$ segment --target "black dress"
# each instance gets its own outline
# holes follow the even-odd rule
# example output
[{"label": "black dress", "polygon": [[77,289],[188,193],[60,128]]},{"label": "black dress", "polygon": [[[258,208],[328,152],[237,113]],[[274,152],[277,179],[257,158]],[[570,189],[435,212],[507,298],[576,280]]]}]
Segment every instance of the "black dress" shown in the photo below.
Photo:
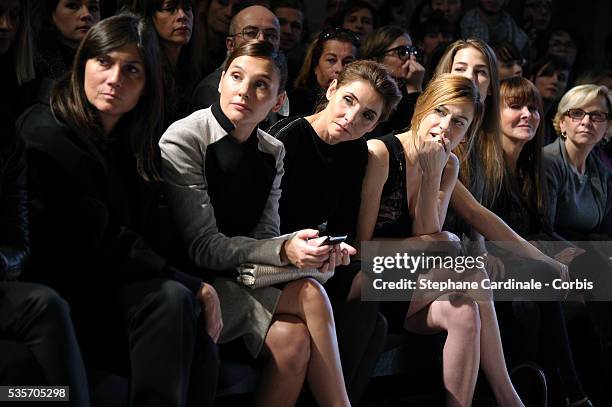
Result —
[{"label": "black dress", "polygon": [[406,163],[403,146],[398,138],[393,133],[379,138],[385,145],[389,152],[389,157],[388,176],[383,188],[381,199],[379,212],[373,234],[373,238],[403,238],[412,236],[412,220],[410,217],[409,212],[406,182]]},{"label": "black dress", "polygon": [[281,185],[282,193],[279,205],[279,213],[281,220],[281,233],[289,233],[303,228],[324,229],[326,234],[335,235],[349,235],[350,241],[354,238],[361,199],[361,187],[367,164],[367,144],[364,138],[332,145],[327,144],[320,138],[305,118],[282,120],[270,129],[269,133],[278,138],[285,146],[284,168],[285,172]]},{"label": "black dress", "polygon": [[[383,188],[378,215],[372,238],[404,238],[412,236],[412,219],[409,212],[406,182],[406,161],[403,146],[398,138],[392,133],[379,138],[385,145],[389,152],[388,176]],[[395,333],[403,331],[404,320],[409,306],[409,301],[382,301],[381,306],[381,311],[387,319],[390,331]]]}]

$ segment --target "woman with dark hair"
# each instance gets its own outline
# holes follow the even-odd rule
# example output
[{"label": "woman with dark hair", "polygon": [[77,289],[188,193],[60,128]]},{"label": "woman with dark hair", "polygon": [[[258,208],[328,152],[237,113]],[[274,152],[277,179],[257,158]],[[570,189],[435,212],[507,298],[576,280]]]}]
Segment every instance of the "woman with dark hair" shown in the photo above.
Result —
[{"label": "woman with dark hair", "polygon": [[341,28],[330,28],[321,32],[310,44],[307,50],[302,67],[294,83],[294,89],[290,95],[292,115],[308,115],[313,113],[317,104],[322,98],[329,84],[335,79],[344,66],[356,59],[359,39],[352,31]]},{"label": "woman with dark hair", "polygon": [[523,76],[523,68],[526,61],[514,44],[507,42],[493,44],[492,46],[498,62],[499,76],[500,81],[512,77],[519,77]]},{"label": "woman with dark hair", "polygon": [[17,0],[3,0],[0,4],[0,16],[3,22],[0,28],[4,38],[0,42],[0,75],[4,96],[0,101],[0,115],[13,122],[30,103],[34,96],[31,84],[35,76],[33,60],[34,54],[33,39],[30,16],[30,9]]},{"label": "woman with dark hair", "polygon": [[[130,405],[140,405],[146,401],[184,407],[189,394],[191,402],[212,403],[215,389],[217,363],[215,346],[210,338],[198,328],[198,313],[202,313],[208,335],[216,340],[220,327],[218,302],[211,286],[172,268],[148,245],[156,240],[156,201],[159,195],[159,157],[156,143],[160,130],[163,107],[163,91],[159,48],[154,30],[145,21],[130,15],[121,15],[104,20],[90,29],[78,49],[70,75],[56,85],[49,106],[42,103],[35,105],[23,114],[18,123],[20,136],[25,140],[29,171],[32,229],[33,265],[35,277],[48,282],[68,299],[85,357],[91,364],[130,375]],[[188,394],[189,375],[210,376],[207,384]],[[41,274],[41,270],[54,269],[54,274]],[[205,359],[193,361],[196,352]],[[201,346],[207,346],[201,353],[195,351]]]},{"label": "woman with dark hair", "polygon": [[189,98],[195,86],[201,78],[200,58],[199,54],[200,46],[194,42],[199,38],[197,31],[199,26],[194,24],[194,10],[192,0],[134,0],[130,11],[140,14],[151,22],[157,32],[164,61],[163,77],[165,90],[165,123],[164,128],[173,122],[186,116],[189,112]]},{"label": "woman with dark hair", "polygon": [[365,41],[360,48],[360,57],[382,63],[390,72],[397,82],[402,93],[402,98],[396,109],[392,112],[388,120],[383,123],[379,123],[375,130],[366,135],[367,139],[379,137],[393,131],[405,129],[410,123],[416,101],[421,92],[425,70],[423,66],[418,62],[417,57],[420,51],[413,44],[410,36],[403,28],[395,26],[384,26],[374,31]]},{"label": "woman with dark hair", "polygon": [[[30,254],[26,180],[27,174],[23,141],[16,134],[14,122],[23,105],[15,105],[15,100],[23,91],[16,91],[33,76],[31,36],[27,7],[16,0],[0,0],[0,30],[2,37],[0,41],[0,63],[5,74],[1,76],[0,82],[5,93],[0,109],[0,381],[1,385],[37,385],[70,386],[70,401],[76,406],[89,406],[89,401],[86,374],[67,304],[55,291],[45,286],[28,282],[16,281],[25,273]],[[47,267],[44,272],[51,273],[55,271]]]},{"label": "woman with dark hair", "polygon": [[223,62],[227,55],[227,49],[224,41],[230,32],[230,22],[233,16],[237,13],[237,9],[242,0],[197,0],[194,16],[196,26],[200,27],[199,33],[193,33],[200,37],[194,39],[206,52],[201,52],[201,57],[202,77],[204,77],[219,67]]},{"label": "woman with dark hair", "polygon": [[35,62],[36,74],[40,79],[47,78],[53,80],[58,80],[70,70],[78,45],[90,28],[100,20],[100,0],[44,0],[38,8],[37,23],[38,36],[39,40],[36,47],[37,51]]},{"label": "woman with dark hair", "polygon": [[338,14],[335,18],[335,22],[334,26],[338,26],[353,31],[363,40],[369,36],[378,26],[378,20],[376,10],[368,3],[361,1],[350,1]]},{"label": "woman with dark hair", "polygon": [[[529,80],[519,77],[502,80],[500,86],[500,123],[505,163],[504,181],[500,195],[490,209],[499,216],[520,235],[529,240],[565,240],[554,232],[546,215],[548,211],[548,195],[543,163],[542,150],[544,135],[544,126],[540,125],[543,114],[542,102],[536,87]],[[523,344],[521,352],[542,361],[539,355],[544,354],[553,366],[553,374],[557,373],[561,379],[563,390],[571,406],[590,406],[575,368],[564,317],[560,303],[555,301],[534,302],[539,312],[540,327],[529,326],[519,330],[513,329],[506,334],[515,343]],[[517,257],[505,256],[505,266],[515,275],[533,272],[541,273],[546,266],[536,261],[528,261]],[[523,340],[529,333],[537,335],[536,341],[541,347],[533,347],[531,343],[525,345]],[[574,249],[569,246],[564,254],[570,255],[564,262],[569,263],[575,254]],[[559,258],[563,258],[564,252],[554,253]],[[532,319],[523,317],[516,315],[519,320]],[[549,249],[556,251],[555,245]]]},{"label": "woman with dark hair", "polygon": [[322,246],[316,230],[306,229],[281,237],[278,206],[283,168],[284,147],[282,143],[258,128],[258,124],[272,111],[278,111],[285,100],[284,84],[288,75],[284,59],[269,42],[251,41],[239,46],[229,55],[219,84],[220,99],[208,109],[199,110],[170,126],[161,139],[163,174],[167,184],[170,206],[191,260],[202,274],[218,275],[213,284],[219,293],[223,322],[220,343],[241,341],[253,358],[264,358],[267,363],[255,397],[257,405],[294,405],[306,378],[318,404],[324,405],[349,405],[340,363],[333,315],[326,292],[319,283],[310,279],[299,279],[280,286],[271,286],[254,289],[238,284],[231,270],[244,263],[260,263],[280,266],[292,264],[300,268],[315,268],[325,272],[339,264],[349,264],[349,256],[356,251],[348,245]]},{"label": "woman with dark hair", "polygon": [[[383,66],[373,61],[356,61],[347,65],[332,82],[328,88],[324,99],[311,116],[284,119],[276,124],[268,131],[284,143],[286,152],[284,160],[285,173],[281,185],[282,194],[279,204],[280,228],[282,233],[303,228],[324,229],[327,235],[348,235],[348,242],[352,244],[355,237],[361,190],[361,185],[367,162],[367,147],[363,135],[388,118],[401,97],[397,84]],[[347,296],[354,276],[359,269],[358,263],[339,269],[325,287],[333,303],[343,369],[351,402],[357,404],[372,373],[384,345],[386,327],[377,312],[379,303],[354,301],[347,303]]]},{"label": "woman with dark hair", "polygon": [[445,18],[440,12],[434,11],[426,17],[424,21],[411,26],[411,32],[415,43],[422,52],[422,56],[421,60],[427,71],[427,77],[431,78],[439,58],[441,49],[443,51],[445,47],[459,37],[458,33],[459,31],[458,26],[454,25]]},{"label": "woman with dark hair", "polygon": [[556,110],[556,106],[567,88],[570,78],[571,68],[568,62],[564,58],[548,55],[535,62],[531,68],[531,74],[530,79],[535,85],[542,98],[544,113],[545,132],[544,145],[552,143],[558,137],[552,124]]}]

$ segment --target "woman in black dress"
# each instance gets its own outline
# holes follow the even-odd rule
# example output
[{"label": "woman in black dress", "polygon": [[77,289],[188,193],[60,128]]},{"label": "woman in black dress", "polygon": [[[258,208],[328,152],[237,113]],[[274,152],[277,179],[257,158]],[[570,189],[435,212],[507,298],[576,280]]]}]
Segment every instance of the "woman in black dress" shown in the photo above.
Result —
[{"label": "woman in black dress", "polygon": [[[367,146],[363,135],[378,124],[385,121],[400,99],[401,95],[392,77],[382,65],[372,61],[357,61],[346,66],[328,88],[325,99],[319,106],[315,114],[302,117],[285,119],[275,124],[269,131],[284,144],[286,152],[284,160],[285,173],[281,184],[282,194],[279,205],[281,232],[285,233],[302,228],[317,228],[330,235],[347,235],[350,245],[354,241],[359,207],[362,181],[367,163]],[[371,375],[383,347],[386,334],[382,316],[378,314],[378,302],[346,301],[353,278],[360,267],[358,263],[353,263],[348,267],[342,267],[325,287],[333,303],[343,369],[352,403],[356,403]]]},{"label": "woman in black dress", "polygon": [[[459,161],[452,151],[465,139],[464,149],[469,152],[472,139],[479,128],[483,115],[483,106],[477,89],[471,81],[458,75],[443,74],[434,79],[418,99],[410,130],[397,135],[393,134],[368,141],[369,150],[368,165],[363,187],[358,229],[358,241],[393,239],[408,243],[412,240],[429,241],[448,241],[454,237],[442,231],[451,195],[457,182]],[[515,391],[506,370],[495,311],[490,300],[475,300],[469,292],[433,291],[416,293],[405,314],[404,327],[412,332],[425,333],[448,332],[443,352],[443,374],[447,397],[447,405],[469,405],[472,399],[479,367],[483,368],[499,404],[505,406],[523,406]],[[441,278],[449,271],[441,270],[439,277],[434,273],[432,278]]]}]

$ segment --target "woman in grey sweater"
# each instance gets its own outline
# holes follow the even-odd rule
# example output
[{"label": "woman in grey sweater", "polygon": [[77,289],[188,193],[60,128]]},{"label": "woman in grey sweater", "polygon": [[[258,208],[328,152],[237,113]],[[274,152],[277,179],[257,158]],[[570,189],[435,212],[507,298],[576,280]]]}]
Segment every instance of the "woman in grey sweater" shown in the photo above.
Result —
[{"label": "woman in grey sweater", "polygon": [[170,126],[160,141],[163,175],[168,185],[168,197],[175,221],[187,245],[190,258],[199,267],[221,275],[213,284],[220,298],[223,327],[219,342],[224,343],[242,337],[246,347],[253,357],[261,356],[262,350],[270,356],[256,395],[256,403],[262,405],[290,405],[295,402],[306,377],[318,403],[322,405],[349,405],[341,369],[331,307],[325,291],[316,281],[305,279],[290,282],[282,287],[246,288],[224,273],[245,262],[279,265],[293,264],[300,268],[316,268],[323,272],[331,270],[338,264],[349,264],[349,255],[356,252],[351,246],[319,246],[318,231],[308,229],[280,237],[278,205],[283,167],[284,148],[282,143],[256,127],[269,112],[279,110],[285,98],[284,86],[286,67],[271,45],[264,42],[249,42],[235,50],[229,57],[219,85],[220,101],[207,109],[200,110]]}]

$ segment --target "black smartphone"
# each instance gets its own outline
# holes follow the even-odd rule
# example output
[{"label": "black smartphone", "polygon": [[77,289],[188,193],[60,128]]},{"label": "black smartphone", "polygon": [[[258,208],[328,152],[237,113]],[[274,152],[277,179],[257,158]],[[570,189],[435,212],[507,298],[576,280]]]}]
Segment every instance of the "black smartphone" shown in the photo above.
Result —
[{"label": "black smartphone", "polygon": [[336,245],[341,243],[345,241],[348,237],[347,235],[340,235],[336,236],[326,236],[320,245],[322,246],[325,245]]}]

